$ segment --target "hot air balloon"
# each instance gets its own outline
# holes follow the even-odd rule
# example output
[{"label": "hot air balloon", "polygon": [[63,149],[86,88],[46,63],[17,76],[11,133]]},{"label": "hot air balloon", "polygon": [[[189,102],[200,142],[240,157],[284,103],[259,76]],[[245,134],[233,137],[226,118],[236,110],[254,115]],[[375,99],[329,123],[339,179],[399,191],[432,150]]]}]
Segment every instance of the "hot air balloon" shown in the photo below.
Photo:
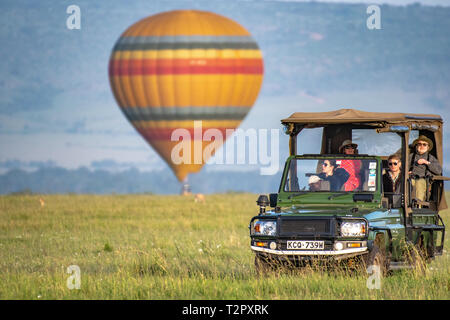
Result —
[{"label": "hot air balloon", "polygon": [[[188,163],[175,164],[171,158],[171,151],[179,141],[171,141],[171,133],[178,128],[188,129],[193,138],[194,120],[201,120],[203,130],[210,128],[219,129],[226,140],[226,129],[236,129],[252,107],[258,95],[263,80],[263,61],[261,52],[249,32],[240,25],[228,18],[209,12],[193,10],[177,10],[157,14],[143,19],[129,27],[120,37],[113,48],[109,63],[109,75],[111,88],[118,104],[126,117],[141,135],[169,165],[180,182],[186,179],[188,174],[198,172],[208,159],[202,159],[201,163],[197,163],[193,160]],[[211,142],[201,140],[202,151]]]}]

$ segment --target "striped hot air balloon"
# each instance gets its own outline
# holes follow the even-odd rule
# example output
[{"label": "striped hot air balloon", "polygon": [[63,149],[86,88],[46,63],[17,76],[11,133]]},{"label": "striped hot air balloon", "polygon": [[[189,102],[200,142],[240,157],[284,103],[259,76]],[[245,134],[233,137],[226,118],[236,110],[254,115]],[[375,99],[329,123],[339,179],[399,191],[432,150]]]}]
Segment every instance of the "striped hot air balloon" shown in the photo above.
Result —
[{"label": "striped hot air balloon", "polygon": [[[257,44],[246,29],[237,23],[223,16],[209,12],[193,10],[178,10],[158,14],[142,19],[127,29],[118,40],[113,49],[109,64],[109,74],[111,87],[118,104],[125,115],[136,129],[170,166],[179,180],[183,181],[189,173],[198,172],[208,159],[202,159],[201,163],[195,163],[194,159],[188,163],[174,164],[171,158],[171,151],[178,141],[171,141],[171,133],[178,128],[188,129],[193,139],[194,121],[201,120],[203,131],[209,128],[219,129],[226,139],[225,129],[235,129],[249,112],[257,97],[262,83],[263,73],[263,59]],[[201,140],[202,150],[211,142]],[[194,158],[194,149],[191,154]]]}]

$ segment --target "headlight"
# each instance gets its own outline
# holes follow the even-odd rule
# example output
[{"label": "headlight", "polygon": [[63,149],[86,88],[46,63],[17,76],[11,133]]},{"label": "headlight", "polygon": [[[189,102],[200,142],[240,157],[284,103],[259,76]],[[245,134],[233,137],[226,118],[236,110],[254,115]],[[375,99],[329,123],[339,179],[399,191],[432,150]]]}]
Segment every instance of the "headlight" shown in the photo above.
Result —
[{"label": "headlight", "polygon": [[366,224],[364,221],[352,222],[348,221],[342,223],[340,228],[342,237],[354,237],[365,236],[366,232]]},{"label": "headlight", "polygon": [[252,230],[253,235],[262,235],[275,236],[276,234],[276,221],[266,220],[258,220],[254,222]]}]

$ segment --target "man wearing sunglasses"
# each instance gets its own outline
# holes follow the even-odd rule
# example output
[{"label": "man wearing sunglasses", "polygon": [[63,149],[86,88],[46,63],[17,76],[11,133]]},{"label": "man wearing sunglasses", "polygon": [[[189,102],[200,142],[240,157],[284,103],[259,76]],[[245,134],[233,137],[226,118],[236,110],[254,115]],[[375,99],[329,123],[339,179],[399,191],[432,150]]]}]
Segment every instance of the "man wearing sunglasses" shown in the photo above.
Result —
[{"label": "man wearing sunglasses", "polygon": [[388,161],[388,170],[383,176],[383,188],[384,192],[393,193],[401,193],[401,164],[400,157],[396,154],[389,156]]},{"label": "man wearing sunglasses", "polygon": [[438,160],[428,152],[433,149],[433,142],[428,137],[421,135],[413,142],[412,147],[414,148],[414,152],[409,157],[410,168],[409,173],[412,180],[410,180],[415,191],[415,197],[417,200],[424,201],[426,200],[427,187],[426,182],[426,178],[433,175],[442,175],[442,168]]}]

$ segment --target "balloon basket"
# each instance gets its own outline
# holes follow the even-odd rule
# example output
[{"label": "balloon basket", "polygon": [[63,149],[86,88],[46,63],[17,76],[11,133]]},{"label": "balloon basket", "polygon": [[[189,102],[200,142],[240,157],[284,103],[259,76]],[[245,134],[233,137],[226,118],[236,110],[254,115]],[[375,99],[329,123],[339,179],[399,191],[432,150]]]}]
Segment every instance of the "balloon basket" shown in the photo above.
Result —
[{"label": "balloon basket", "polygon": [[184,183],[182,186],[181,193],[182,196],[187,196],[192,194],[190,185],[188,183]]}]

